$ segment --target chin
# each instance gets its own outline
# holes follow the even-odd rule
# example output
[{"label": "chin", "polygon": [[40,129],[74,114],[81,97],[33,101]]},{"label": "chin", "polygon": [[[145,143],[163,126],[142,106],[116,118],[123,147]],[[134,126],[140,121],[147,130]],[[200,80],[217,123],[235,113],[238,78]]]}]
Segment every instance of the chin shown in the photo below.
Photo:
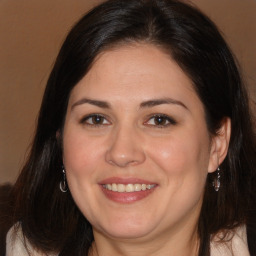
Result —
[{"label": "chin", "polygon": [[119,230],[121,229],[105,231],[104,233],[108,236],[115,239],[135,239],[142,238],[148,235],[151,232],[148,230],[142,230],[138,228],[131,228],[133,229]]},{"label": "chin", "polygon": [[130,221],[122,222],[117,222],[113,223],[109,222],[109,225],[101,228],[97,230],[101,233],[103,233],[107,236],[116,239],[135,239],[142,238],[146,236],[151,233],[154,229],[154,227],[150,225],[149,227],[149,222],[140,223],[133,221],[135,222],[128,222]]}]

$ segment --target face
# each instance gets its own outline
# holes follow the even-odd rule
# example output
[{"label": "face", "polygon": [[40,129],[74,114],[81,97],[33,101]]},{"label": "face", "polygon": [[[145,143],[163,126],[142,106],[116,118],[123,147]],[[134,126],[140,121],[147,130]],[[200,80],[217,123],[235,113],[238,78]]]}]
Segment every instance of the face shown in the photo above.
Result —
[{"label": "face", "polygon": [[201,206],[204,187],[207,174],[217,168],[212,155],[210,135],[207,129],[203,105],[194,90],[191,81],[173,60],[161,50],[152,45],[129,45],[107,51],[99,56],[88,73],[73,89],[70,96],[63,133],[63,160],[66,170],[68,183],[71,194],[80,210],[93,226],[94,231],[112,238],[140,238],[154,236],[172,232],[197,222]]}]

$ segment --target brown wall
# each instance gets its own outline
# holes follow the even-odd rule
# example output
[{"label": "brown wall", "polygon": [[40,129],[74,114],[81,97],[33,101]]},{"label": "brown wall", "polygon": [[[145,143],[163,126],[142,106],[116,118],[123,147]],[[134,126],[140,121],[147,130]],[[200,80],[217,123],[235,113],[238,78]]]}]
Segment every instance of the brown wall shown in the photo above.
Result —
[{"label": "brown wall", "polygon": [[[42,1],[28,0],[1,0],[0,5],[0,183],[8,181],[14,181],[24,161],[28,146],[33,136],[34,127],[44,87],[49,73],[61,43],[73,23],[87,10],[101,0],[46,0]],[[221,29],[241,63],[242,68],[247,78],[252,98],[256,100],[256,0],[194,0],[194,2],[214,20]]]}]

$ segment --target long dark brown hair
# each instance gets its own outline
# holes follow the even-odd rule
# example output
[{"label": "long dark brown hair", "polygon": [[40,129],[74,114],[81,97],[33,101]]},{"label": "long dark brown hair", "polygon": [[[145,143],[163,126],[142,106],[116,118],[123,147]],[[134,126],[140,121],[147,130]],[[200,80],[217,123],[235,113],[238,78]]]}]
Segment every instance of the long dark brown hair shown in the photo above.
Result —
[{"label": "long dark brown hair", "polygon": [[45,252],[59,252],[61,256],[66,255],[87,255],[93,240],[92,227],[76,206],[70,193],[62,193],[59,188],[59,184],[62,178],[62,152],[60,143],[56,138],[56,132],[62,130],[70,93],[73,88],[87,73],[99,53],[112,47],[124,44],[145,42],[161,48],[175,61],[190,78],[197,93],[205,108],[207,126],[210,134],[216,135],[223,119],[227,117],[231,119],[232,133],[227,157],[221,165],[221,189],[216,193],[211,185],[215,174],[209,175],[206,182],[203,203],[198,225],[198,232],[200,239],[200,256],[210,256],[210,237],[218,232],[231,230],[243,224],[247,225],[248,243],[251,254],[254,255],[256,250],[255,245],[256,170],[255,137],[253,130],[247,95],[234,58],[230,50],[214,24],[196,8],[182,2],[174,0],[110,0],[93,9],[80,20],[73,28],[67,37],[61,49],[48,81],[42,103],[36,132],[30,155],[13,188],[12,194],[14,202],[13,223],[19,222],[25,236],[33,246]]}]

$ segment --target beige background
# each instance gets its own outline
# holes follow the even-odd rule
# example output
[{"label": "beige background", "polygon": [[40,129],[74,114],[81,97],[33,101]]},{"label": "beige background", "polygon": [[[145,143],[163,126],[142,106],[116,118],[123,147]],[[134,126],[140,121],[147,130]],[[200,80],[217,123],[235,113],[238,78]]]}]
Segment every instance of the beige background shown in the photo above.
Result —
[{"label": "beige background", "polygon": [[[44,87],[58,50],[65,36],[74,22],[85,12],[94,5],[101,1],[98,0],[0,0],[0,183],[14,181],[23,163],[34,132],[34,127]],[[208,14],[217,24],[224,34],[240,62],[249,86],[251,99],[256,100],[256,0],[194,0],[195,4]]]}]

